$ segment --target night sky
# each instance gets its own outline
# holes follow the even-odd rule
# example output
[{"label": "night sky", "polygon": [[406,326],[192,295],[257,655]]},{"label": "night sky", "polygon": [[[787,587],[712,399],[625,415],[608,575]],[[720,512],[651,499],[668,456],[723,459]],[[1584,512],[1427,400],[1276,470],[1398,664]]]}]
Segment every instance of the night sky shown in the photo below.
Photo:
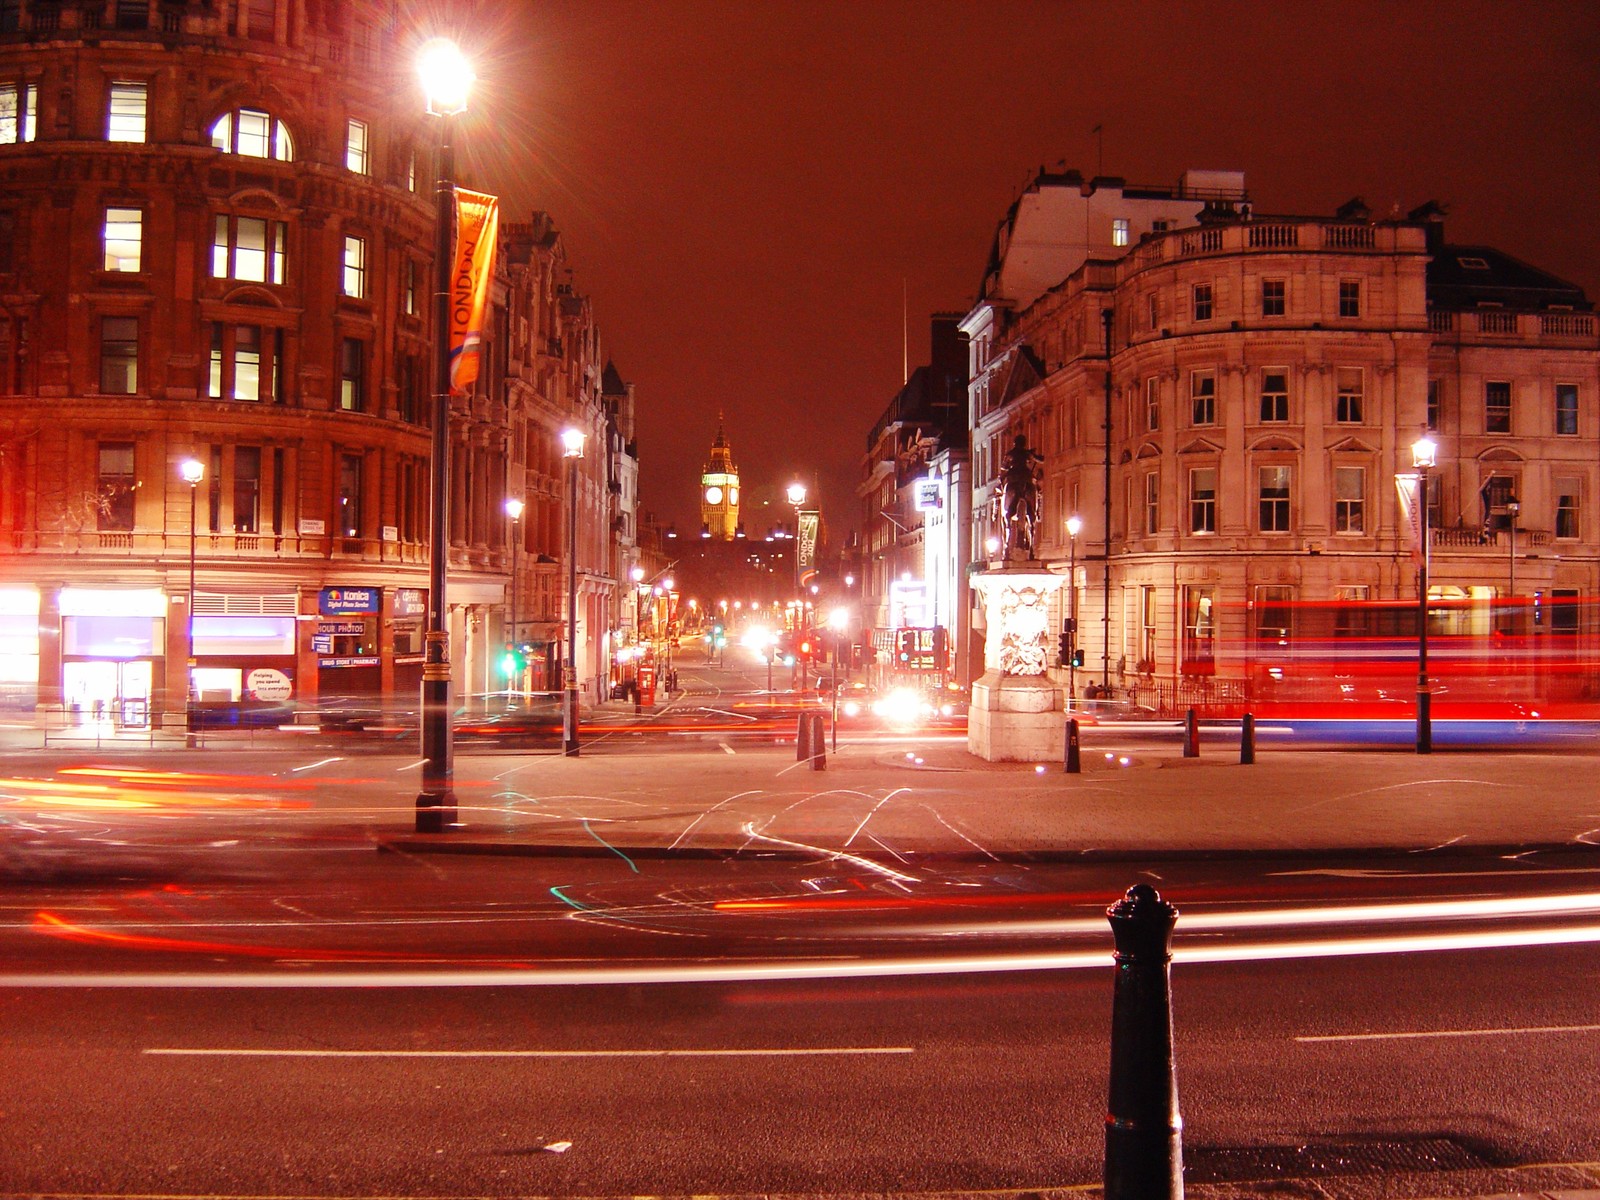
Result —
[{"label": "night sky", "polygon": [[501,21],[465,32],[481,76],[461,148],[463,183],[502,193],[506,221],[546,209],[564,233],[579,287],[593,297],[607,351],[638,390],[643,505],[687,531],[697,528],[696,484],[720,408],[746,484],[746,522],[753,534],[763,519],[750,506],[797,476],[816,481],[834,534],[859,525],[854,487],[868,430],[902,382],[903,294],[909,301],[911,367],[926,360],[929,314],[970,308],[999,219],[1041,165],[1170,186],[1189,168],[1243,169],[1256,212],[1323,215],[1358,195],[1380,216],[1437,198],[1451,208],[1446,233],[1453,242],[1486,242],[1600,294],[1600,2],[1312,3],[1308,0],[1124,4],[854,0],[848,3],[625,3],[602,0],[522,0],[489,7]]}]

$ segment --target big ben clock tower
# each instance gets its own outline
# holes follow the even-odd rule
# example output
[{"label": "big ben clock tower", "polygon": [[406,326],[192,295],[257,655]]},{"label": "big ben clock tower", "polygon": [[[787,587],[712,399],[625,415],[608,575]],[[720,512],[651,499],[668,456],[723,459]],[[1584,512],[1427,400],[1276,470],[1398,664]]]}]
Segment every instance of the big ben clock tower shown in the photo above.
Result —
[{"label": "big ben clock tower", "polygon": [[738,526],[739,500],[739,476],[719,417],[718,431],[702,475],[700,501],[703,527],[713,539],[733,540]]}]

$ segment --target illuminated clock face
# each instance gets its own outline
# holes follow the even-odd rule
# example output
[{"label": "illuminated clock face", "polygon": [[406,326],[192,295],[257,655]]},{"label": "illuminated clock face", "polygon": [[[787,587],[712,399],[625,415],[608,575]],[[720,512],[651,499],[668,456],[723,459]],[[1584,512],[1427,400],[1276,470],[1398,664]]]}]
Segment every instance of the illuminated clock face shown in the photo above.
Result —
[{"label": "illuminated clock face", "polygon": [[721,503],[723,496],[723,492],[721,488],[717,486],[712,486],[705,489],[705,498],[707,503],[715,505]]},{"label": "illuminated clock face", "polygon": [[739,501],[739,489],[736,487],[731,487],[728,494],[730,504],[738,505]]}]

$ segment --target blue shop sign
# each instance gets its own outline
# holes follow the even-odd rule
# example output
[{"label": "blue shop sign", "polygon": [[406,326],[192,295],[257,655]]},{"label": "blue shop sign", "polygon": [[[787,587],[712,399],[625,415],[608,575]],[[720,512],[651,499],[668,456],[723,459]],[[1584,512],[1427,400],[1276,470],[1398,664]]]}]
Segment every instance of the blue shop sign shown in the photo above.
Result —
[{"label": "blue shop sign", "polygon": [[370,587],[322,588],[319,594],[320,613],[324,615],[375,614],[380,611],[381,589]]}]

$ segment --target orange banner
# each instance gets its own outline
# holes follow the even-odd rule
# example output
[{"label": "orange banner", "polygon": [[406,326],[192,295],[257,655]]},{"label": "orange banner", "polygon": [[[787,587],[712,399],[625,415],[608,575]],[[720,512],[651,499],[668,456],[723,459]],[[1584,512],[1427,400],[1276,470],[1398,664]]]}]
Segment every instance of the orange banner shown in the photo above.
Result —
[{"label": "orange banner", "polygon": [[480,351],[498,233],[498,198],[493,196],[457,188],[455,256],[449,283],[450,327],[449,350],[451,393],[465,395],[478,377]]}]

